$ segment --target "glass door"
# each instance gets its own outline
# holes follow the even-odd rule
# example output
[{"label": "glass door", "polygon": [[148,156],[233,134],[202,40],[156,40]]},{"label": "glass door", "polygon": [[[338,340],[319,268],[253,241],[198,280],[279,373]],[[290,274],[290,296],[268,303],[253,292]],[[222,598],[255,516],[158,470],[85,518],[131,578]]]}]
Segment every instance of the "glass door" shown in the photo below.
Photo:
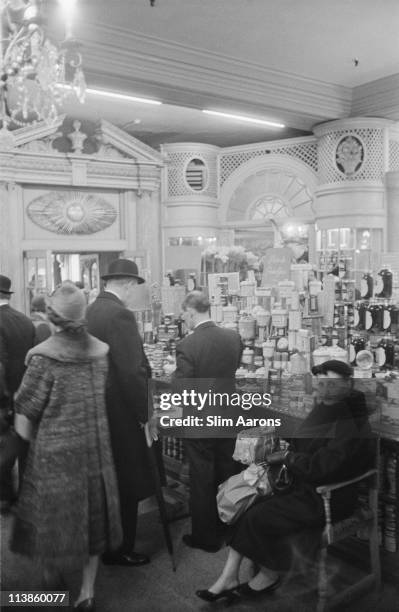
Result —
[{"label": "glass door", "polygon": [[28,251],[24,252],[24,275],[25,297],[25,308],[26,312],[30,312],[31,301],[33,297],[39,294],[47,294],[52,292],[55,286],[54,281],[52,255],[51,251],[47,250]]}]

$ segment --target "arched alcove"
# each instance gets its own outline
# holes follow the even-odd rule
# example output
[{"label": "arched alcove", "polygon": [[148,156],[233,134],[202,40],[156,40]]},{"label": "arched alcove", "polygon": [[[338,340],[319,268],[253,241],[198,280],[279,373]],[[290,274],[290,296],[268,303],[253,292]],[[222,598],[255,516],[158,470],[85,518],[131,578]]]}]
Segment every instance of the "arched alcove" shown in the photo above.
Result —
[{"label": "arched alcove", "polygon": [[314,222],[314,194],[317,184],[316,174],[306,164],[283,155],[268,155],[244,163],[227,179],[221,190],[220,197],[220,223],[230,225],[242,222],[259,222],[262,218],[266,219],[277,215],[275,220],[278,224],[279,217],[294,217],[304,222]]}]

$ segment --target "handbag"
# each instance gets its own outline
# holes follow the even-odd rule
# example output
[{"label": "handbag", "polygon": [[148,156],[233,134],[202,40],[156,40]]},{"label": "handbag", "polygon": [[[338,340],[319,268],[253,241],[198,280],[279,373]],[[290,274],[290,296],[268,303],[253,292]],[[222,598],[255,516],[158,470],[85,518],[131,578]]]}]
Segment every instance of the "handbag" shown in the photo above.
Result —
[{"label": "handbag", "polygon": [[291,489],[294,480],[292,475],[284,464],[272,464],[267,466],[267,471],[269,484],[273,492],[282,493],[287,492]]},{"label": "handbag", "polygon": [[248,468],[236,475],[232,476],[219,486],[216,499],[218,512],[220,519],[227,524],[232,524],[238,520],[244,513],[255,501],[259,497],[272,494],[272,489],[268,477],[267,470],[264,465],[251,464]]},{"label": "handbag", "polygon": [[269,454],[274,452],[278,444],[275,427],[255,427],[238,432],[233,457],[235,461],[248,465],[255,463],[262,463]]}]

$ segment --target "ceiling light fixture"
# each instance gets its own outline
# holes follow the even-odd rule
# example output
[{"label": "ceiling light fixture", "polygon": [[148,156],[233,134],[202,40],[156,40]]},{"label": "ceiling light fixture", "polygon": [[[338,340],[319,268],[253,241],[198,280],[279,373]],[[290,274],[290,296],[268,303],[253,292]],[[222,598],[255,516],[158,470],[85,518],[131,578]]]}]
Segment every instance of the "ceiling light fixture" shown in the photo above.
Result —
[{"label": "ceiling light fixture", "polygon": [[215,116],[233,119],[245,122],[257,124],[272,128],[285,128],[286,126],[281,123],[269,121],[261,119],[255,118],[239,115],[222,112],[210,110],[202,110],[203,113]]},{"label": "ceiling light fixture", "polygon": [[111,98],[142,103],[147,104],[157,105],[161,105],[163,103],[157,100],[138,97],[120,93],[103,90],[100,89],[86,88],[86,93],[89,94],[98,95]]},{"label": "ceiling light fixture", "polygon": [[[79,42],[72,35],[72,24],[75,0],[59,0],[59,9],[52,16],[54,20],[44,13],[42,0],[0,0],[0,13],[2,30],[4,37],[0,42],[0,116],[4,129],[11,123],[21,126],[43,120],[51,123],[57,119],[58,110],[67,97],[74,95],[80,102],[84,101],[86,85],[82,67],[82,59]],[[60,44],[56,44],[47,31],[47,19],[49,19],[48,31],[58,30],[62,26],[64,39]]]}]

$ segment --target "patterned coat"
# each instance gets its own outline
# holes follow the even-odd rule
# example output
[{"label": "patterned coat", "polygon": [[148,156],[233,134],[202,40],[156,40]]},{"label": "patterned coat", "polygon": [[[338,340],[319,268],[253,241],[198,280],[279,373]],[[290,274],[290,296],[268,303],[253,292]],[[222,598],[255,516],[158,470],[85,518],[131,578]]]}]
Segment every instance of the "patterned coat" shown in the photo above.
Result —
[{"label": "patterned coat", "polygon": [[36,427],[36,435],[31,443],[17,509],[11,544],[12,551],[35,557],[55,565],[74,566],[85,561],[89,554],[98,554],[109,548],[117,548],[121,539],[118,493],[110,445],[109,432],[105,409],[105,384],[107,372],[107,345],[87,334],[76,335],[60,332],[31,350],[27,357],[27,370],[15,399],[15,411],[29,419]]}]

